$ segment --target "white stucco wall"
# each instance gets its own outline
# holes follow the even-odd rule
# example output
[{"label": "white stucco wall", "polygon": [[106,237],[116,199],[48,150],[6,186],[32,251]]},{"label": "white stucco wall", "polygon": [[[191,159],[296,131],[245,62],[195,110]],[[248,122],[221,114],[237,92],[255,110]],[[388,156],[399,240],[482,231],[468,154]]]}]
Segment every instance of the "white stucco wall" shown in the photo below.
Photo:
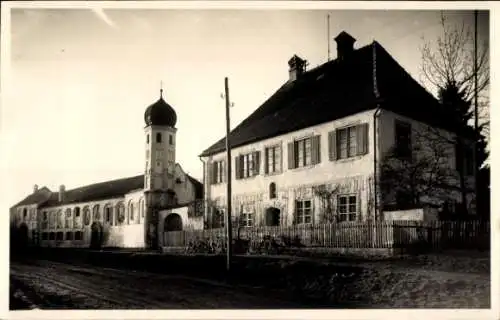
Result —
[{"label": "white stucco wall", "polygon": [[165,231],[165,220],[168,216],[172,214],[176,214],[180,216],[182,220],[182,230],[199,230],[203,229],[203,217],[188,217],[188,213],[189,207],[185,206],[186,207],[181,207],[173,209],[159,211],[158,238],[162,247],[164,240],[163,234]]},{"label": "white stucco wall", "polygon": [[[42,208],[39,210],[40,226],[44,211],[54,215],[61,209],[65,220],[66,209],[70,208],[74,214],[74,208],[79,207],[81,213],[78,225],[73,224],[70,228],[66,228],[63,223],[63,228],[57,228],[57,224],[54,228],[41,229],[40,233],[61,232],[70,232],[83,231],[83,240],[66,240],[62,241],[50,240],[43,240],[40,235],[41,245],[71,247],[86,247],[90,246],[91,234],[91,227],[93,222],[97,222],[101,223],[108,232],[103,246],[116,247],[144,247],[144,219],[145,207],[140,214],[140,204],[144,205],[144,198],[142,189],[127,194],[123,197],[120,197],[98,201],[94,201]],[[125,207],[125,220],[122,225],[118,225],[116,207],[122,201]],[[109,204],[113,209],[113,223],[110,225],[104,221],[104,207]],[[88,225],[83,224],[83,208],[89,207],[91,215],[91,219]],[[98,205],[99,207],[100,219],[96,221],[93,216],[93,208]],[[130,208],[133,208],[133,220]],[[75,220],[73,214],[73,221]]]},{"label": "white stucco wall", "polygon": [[[257,219],[262,219],[263,211],[270,206],[275,206],[282,210],[285,220],[291,221],[294,213],[294,199],[312,197],[311,187],[322,184],[342,184],[346,193],[359,193],[359,203],[362,215],[366,215],[368,198],[367,194],[369,177],[373,174],[373,119],[374,109],[328,123],[318,125],[287,134],[232,149],[232,164],[234,173],[234,158],[239,155],[255,151],[261,151],[261,167],[259,176],[236,180],[232,173],[232,192],[234,196],[233,213],[242,205],[255,204]],[[329,161],[328,133],[335,129],[362,123],[368,123],[368,154],[347,159]],[[320,164],[294,169],[288,169],[288,153],[287,146],[289,142],[314,135],[320,135]],[[222,160],[227,157],[224,152],[212,156],[202,158],[205,164],[205,198],[224,205],[226,196],[226,183],[210,184],[210,178],[211,166],[213,162]],[[280,143],[282,152],[282,173],[264,175],[264,150],[266,146],[276,145]],[[278,195],[277,199],[269,199],[268,192],[269,186],[273,181],[276,185]],[[319,212],[319,198],[313,204],[314,213],[317,220]]]}]

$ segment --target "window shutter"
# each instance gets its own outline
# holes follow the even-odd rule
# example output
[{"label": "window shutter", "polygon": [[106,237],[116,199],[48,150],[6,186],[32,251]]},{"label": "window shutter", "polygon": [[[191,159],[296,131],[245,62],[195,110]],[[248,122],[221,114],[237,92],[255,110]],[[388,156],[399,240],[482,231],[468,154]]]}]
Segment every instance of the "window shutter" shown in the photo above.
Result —
[{"label": "window shutter", "polygon": [[313,165],[316,164],[320,163],[321,156],[320,153],[320,135],[317,135],[312,137],[311,146],[311,162]]},{"label": "window shutter", "polygon": [[332,161],[336,160],[337,149],[336,138],[336,132],[334,131],[332,131],[328,133],[328,140],[329,148],[328,146],[329,154],[329,160]]},{"label": "window shutter", "polygon": [[210,185],[215,184],[216,172],[217,167],[216,164],[218,163],[214,162],[211,165],[211,170],[209,170],[209,181]]},{"label": "window shutter", "polygon": [[235,179],[241,179],[240,162],[240,156],[236,156],[235,159]]},{"label": "window shutter", "polygon": [[294,142],[290,142],[289,144],[288,142],[288,169],[294,169],[295,167],[295,144]]},{"label": "window shutter", "polygon": [[267,174],[269,173],[269,169],[268,171],[269,165],[269,148],[265,148],[264,159],[264,173]]},{"label": "window shutter", "polygon": [[357,155],[363,155],[368,153],[368,125],[369,124],[366,123],[356,126],[357,150]]},{"label": "window shutter", "polygon": [[258,175],[260,172],[260,151],[255,151],[253,155],[254,167],[254,175]]},{"label": "window shutter", "polygon": [[279,157],[280,161],[279,166],[279,170],[277,171],[283,171],[283,157],[282,146],[280,145],[276,150],[275,157],[279,152]]}]

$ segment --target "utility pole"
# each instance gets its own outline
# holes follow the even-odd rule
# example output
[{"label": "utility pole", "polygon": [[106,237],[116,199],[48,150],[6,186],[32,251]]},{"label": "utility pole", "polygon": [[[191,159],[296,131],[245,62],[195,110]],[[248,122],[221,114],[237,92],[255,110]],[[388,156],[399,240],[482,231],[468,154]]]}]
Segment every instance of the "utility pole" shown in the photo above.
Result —
[{"label": "utility pole", "polygon": [[327,18],[327,37],[328,53],[328,59],[326,60],[330,61],[330,30],[330,16],[328,13]]},{"label": "utility pole", "polygon": [[232,254],[232,236],[231,213],[232,210],[231,205],[232,196],[231,187],[231,162],[232,164],[231,151],[229,138],[230,132],[230,103],[228,83],[228,79],[229,78],[225,77],[225,97],[226,105],[225,103],[226,113],[226,140],[227,162],[226,168],[227,168],[226,174],[227,184],[227,208],[226,217],[227,239],[227,271],[230,271],[231,266]]},{"label": "utility pole", "polygon": [[479,136],[478,113],[478,47],[477,43],[478,17],[478,12],[476,9],[474,12],[474,107],[475,121],[474,126],[477,137],[475,137],[474,146],[474,152],[473,156],[474,160],[474,167],[475,199],[475,206],[476,214],[478,214],[477,209],[478,185],[478,177],[479,173],[478,160],[478,140]]}]

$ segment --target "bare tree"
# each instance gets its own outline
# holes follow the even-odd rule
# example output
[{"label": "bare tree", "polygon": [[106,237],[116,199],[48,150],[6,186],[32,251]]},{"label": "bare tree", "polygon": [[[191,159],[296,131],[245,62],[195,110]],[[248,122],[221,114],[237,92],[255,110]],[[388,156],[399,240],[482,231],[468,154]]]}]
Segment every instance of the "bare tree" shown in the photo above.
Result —
[{"label": "bare tree", "polygon": [[402,155],[397,145],[390,149],[381,160],[380,189],[382,196],[382,202],[385,207],[393,205],[398,209],[405,209],[423,206],[422,199],[436,199],[444,201],[449,197],[446,187],[454,184],[456,180],[456,173],[450,165],[449,145],[447,140],[443,140],[444,135],[436,137],[434,134],[435,129],[431,127],[426,127],[418,130],[412,129],[414,139],[409,154]]},{"label": "bare tree", "polygon": [[[445,13],[441,13],[441,25],[443,29],[443,34],[437,38],[434,46],[430,41],[425,41],[421,51],[422,58],[421,71],[424,81],[430,83],[436,93],[439,89],[453,83],[464,94],[466,101],[472,101],[474,94],[474,80],[475,72],[474,67],[473,34],[470,27],[466,26],[464,22],[459,26],[450,26],[444,14]],[[489,85],[490,81],[489,68],[489,47],[486,41],[478,48],[478,67],[477,71],[478,81],[478,94],[480,97],[481,111],[484,122],[489,122],[489,114],[488,110],[489,102]]]},{"label": "bare tree", "polygon": [[333,201],[335,196],[339,194],[340,189],[338,185],[336,185],[329,187],[325,185],[322,185],[313,187],[313,191],[316,196],[318,196],[321,202],[322,212],[319,220],[323,223],[336,223],[338,220],[338,215],[333,205]]}]

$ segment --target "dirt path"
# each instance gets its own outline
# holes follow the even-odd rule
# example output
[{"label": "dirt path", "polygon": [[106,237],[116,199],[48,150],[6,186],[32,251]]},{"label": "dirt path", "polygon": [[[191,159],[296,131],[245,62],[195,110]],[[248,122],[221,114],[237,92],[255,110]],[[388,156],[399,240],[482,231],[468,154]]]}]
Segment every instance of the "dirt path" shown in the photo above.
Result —
[{"label": "dirt path", "polygon": [[65,308],[76,309],[176,309],[249,308],[298,308],[297,304],[260,294],[208,281],[202,281],[186,277],[171,276],[104,268],[84,266],[75,266],[45,261],[34,265],[12,264],[10,273],[13,284],[20,283],[36,305],[42,308],[61,309]]}]

